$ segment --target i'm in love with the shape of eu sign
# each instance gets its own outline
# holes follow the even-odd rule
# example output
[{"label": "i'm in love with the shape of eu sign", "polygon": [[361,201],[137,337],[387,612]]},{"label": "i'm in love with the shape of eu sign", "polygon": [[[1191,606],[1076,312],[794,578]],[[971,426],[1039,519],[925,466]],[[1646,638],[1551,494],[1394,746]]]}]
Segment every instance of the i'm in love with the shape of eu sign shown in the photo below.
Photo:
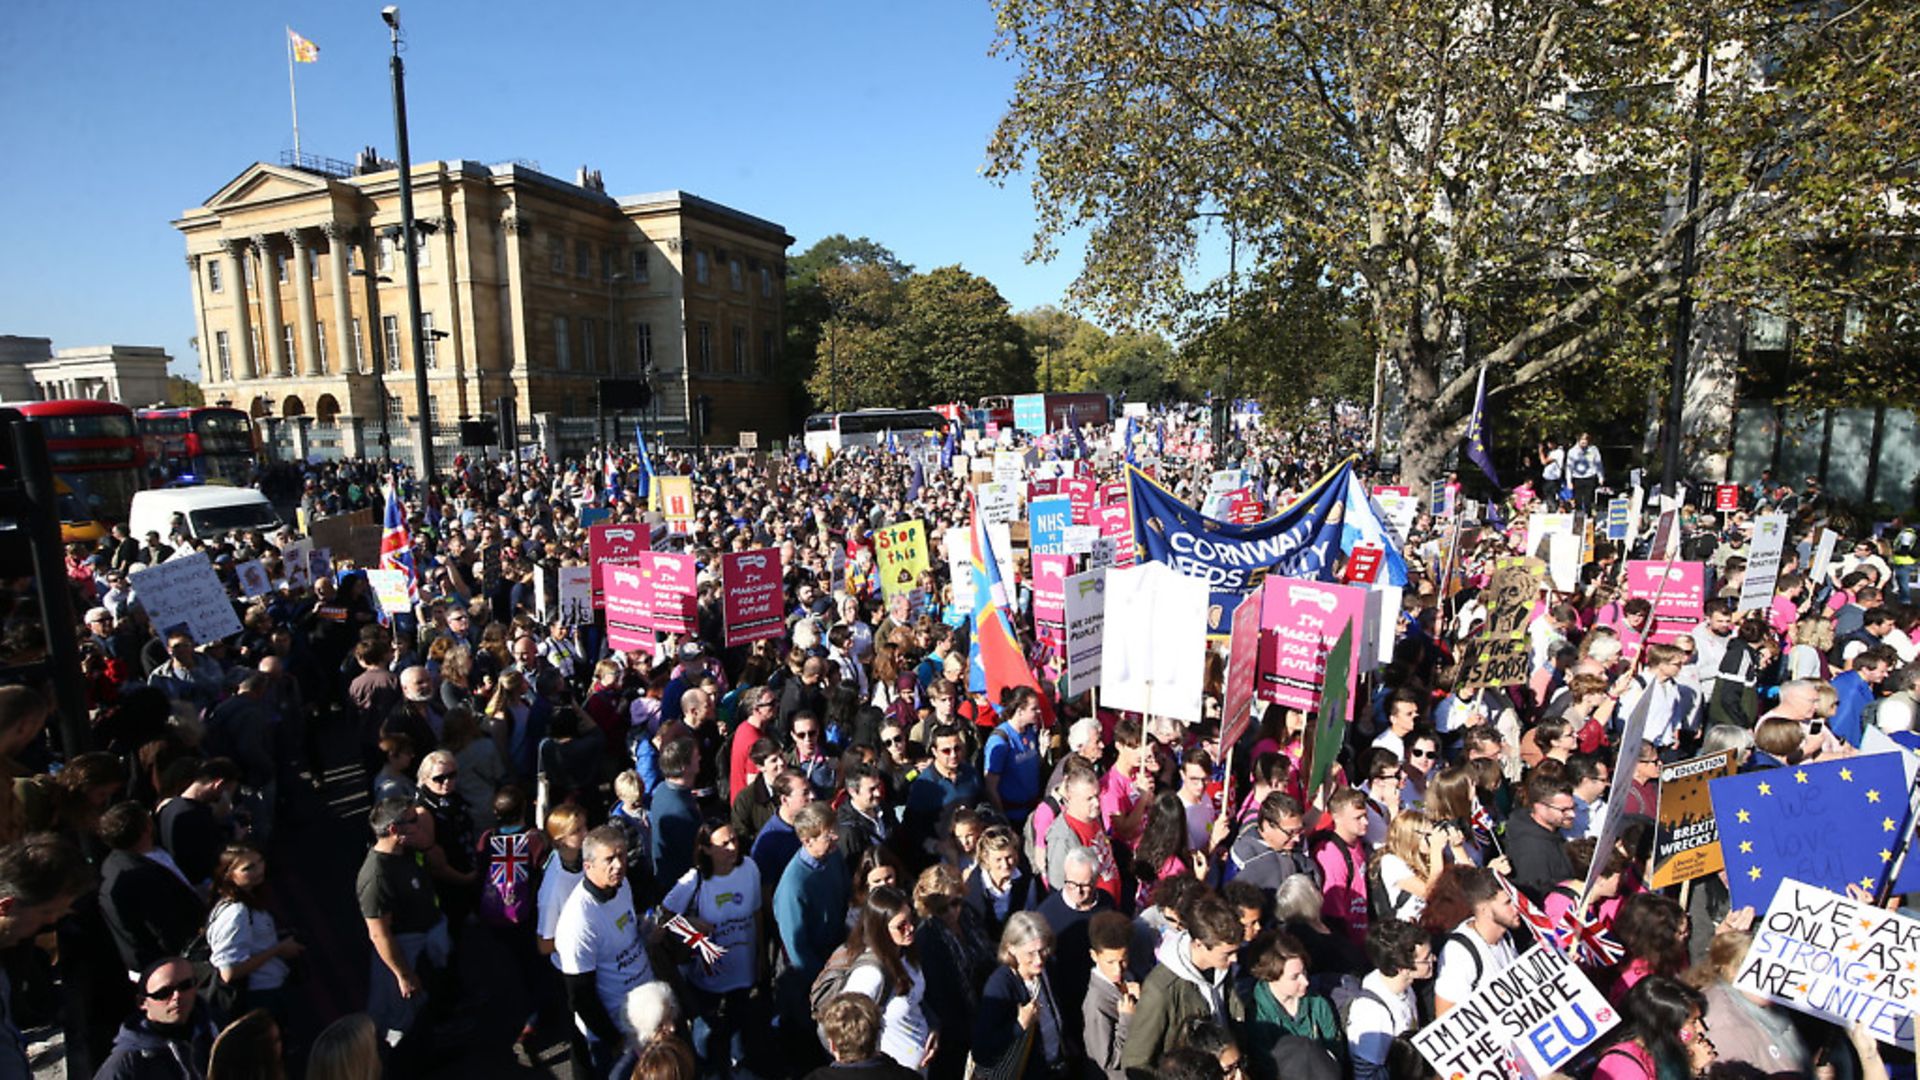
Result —
[{"label": "i'm in love with the shape of eu sign", "polygon": [[1450,1080],[1501,1080],[1520,1075],[1543,1077],[1560,1070],[1619,1023],[1618,1013],[1577,967],[1549,945],[1537,944],[1466,999],[1412,1036],[1415,1047],[1439,1075]]}]

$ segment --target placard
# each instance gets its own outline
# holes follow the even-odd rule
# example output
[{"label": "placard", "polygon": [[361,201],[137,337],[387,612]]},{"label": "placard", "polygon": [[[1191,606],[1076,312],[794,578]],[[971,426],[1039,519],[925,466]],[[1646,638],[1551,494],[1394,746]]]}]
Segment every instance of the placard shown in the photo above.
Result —
[{"label": "placard", "polygon": [[1739,510],[1739,486],[1732,484],[1722,484],[1715,487],[1715,511],[1720,512],[1733,512]]},{"label": "placard", "polygon": [[1064,531],[1063,552],[1069,555],[1085,555],[1091,553],[1095,544],[1100,538],[1098,527],[1090,525],[1068,525]]},{"label": "placard", "polygon": [[1136,562],[1137,549],[1133,536],[1133,526],[1129,506],[1124,501],[1117,505],[1104,505],[1095,512],[1095,524],[1101,536],[1111,541],[1114,546],[1112,566],[1123,569],[1132,567]]},{"label": "placard", "polygon": [[1776,590],[1788,528],[1786,514],[1763,514],[1754,519],[1751,541],[1748,547],[1748,564],[1738,602],[1740,611],[1768,611],[1771,607]]},{"label": "placard", "polygon": [[988,523],[1009,523],[1019,518],[1020,495],[1016,484],[997,480],[976,485],[976,497],[982,520]]},{"label": "placard", "polygon": [[1254,699],[1259,657],[1261,604],[1257,603],[1241,603],[1230,622],[1232,627],[1223,689],[1223,704],[1220,743],[1222,754],[1237,743],[1251,721],[1251,706]]},{"label": "placard", "polygon": [[683,535],[691,533],[695,517],[695,503],[693,491],[693,478],[689,476],[655,476],[655,482],[659,490],[661,506],[670,532]]},{"label": "placard", "polygon": [[150,625],[162,636],[182,625],[198,645],[240,633],[243,628],[224,587],[205,552],[193,552],[131,573],[128,580],[149,617]]},{"label": "placard", "polygon": [[591,624],[593,620],[593,604],[592,591],[595,568],[591,566],[563,566],[558,569],[557,579],[558,589],[558,616],[569,626],[582,626]]},{"label": "placard", "polygon": [[[721,561],[724,642],[730,647],[758,640],[782,637],[785,631],[784,570],[780,551],[773,548],[723,553]],[[924,563],[924,541],[921,537],[921,556]]]},{"label": "placard", "polygon": [[947,529],[943,537],[943,548],[948,566],[953,606],[962,611],[971,612],[973,605],[973,576],[971,570],[971,531],[965,527],[955,527]]},{"label": "placard", "polygon": [[241,596],[252,598],[264,596],[273,591],[271,580],[263,564],[258,560],[249,560],[236,564],[235,572]]},{"label": "placard", "polygon": [[395,569],[374,569],[366,571],[367,579],[382,612],[389,617],[407,613],[411,607],[405,571]]},{"label": "placard", "polygon": [[1098,486],[1091,478],[1075,476],[1061,481],[1061,493],[1067,496],[1071,502],[1073,524],[1084,526],[1091,524],[1091,515],[1095,507],[1098,493]]},{"label": "placard", "polygon": [[322,577],[331,576],[333,572],[332,563],[332,553],[330,548],[316,546],[309,552],[309,573],[311,579],[316,580]]},{"label": "placard", "polygon": [[1040,640],[1057,644],[1065,640],[1065,581],[1074,568],[1074,556],[1054,553],[1036,553],[1030,558],[1033,575],[1032,609],[1035,637]]},{"label": "placard", "polygon": [[1631,498],[1624,496],[1611,498],[1607,505],[1605,530],[1608,538],[1613,541],[1622,542],[1628,540],[1629,520]]},{"label": "placard", "polygon": [[297,592],[308,587],[311,582],[310,553],[312,546],[311,541],[302,539],[289,543],[281,551],[283,582],[291,589]]},{"label": "placard", "polygon": [[1029,533],[1031,549],[1034,554],[1064,554],[1065,531],[1072,522],[1072,500],[1065,496],[1049,496],[1031,501],[1028,510]]},{"label": "placard", "polygon": [[1649,642],[1670,643],[1689,633],[1702,619],[1706,593],[1706,569],[1704,563],[1680,560],[1667,561],[1636,560],[1628,562],[1626,570],[1627,594],[1629,598],[1644,598],[1654,605]]},{"label": "placard", "polygon": [[635,565],[651,547],[651,529],[647,525],[639,523],[594,525],[588,529],[589,553],[593,582],[593,604],[596,609],[604,607],[604,565]]},{"label": "placard", "polygon": [[1537,564],[1521,558],[1508,558],[1495,561],[1488,587],[1480,594],[1489,612],[1482,632],[1470,642],[1457,685],[1470,690],[1524,684],[1531,674],[1531,646],[1526,629],[1539,593]]},{"label": "placard", "polygon": [[1753,928],[1754,940],[1732,985],[1735,989],[1765,996],[1771,1000],[1847,1028],[1863,1022],[1878,1041],[1914,1050],[1915,1001],[1920,985],[1913,973],[1920,968],[1920,923],[1791,878],[1781,882],[1764,917]]},{"label": "placard", "polygon": [[1430,512],[1436,519],[1451,517],[1455,514],[1454,498],[1455,488],[1442,478],[1431,482],[1429,497]]},{"label": "placard", "polygon": [[[1261,607],[1258,694],[1263,700],[1307,711],[1320,707],[1330,652],[1343,631],[1350,631],[1354,644],[1362,640],[1365,605],[1365,590],[1320,582],[1269,576],[1247,601],[1258,601]],[[1352,718],[1354,665],[1347,665],[1346,718]]]},{"label": "placard", "polygon": [[1354,546],[1349,555],[1344,574],[1344,582],[1369,585],[1375,581],[1384,558],[1385,552],[1382,546],[1369,542],[1362,542]]},{"label": "placard", "polygon": [[634,568],[641,580],[640,600],[644,614],[644,625],[658,632],[688,634],[697,629],[697,561],[691,554],[649,552]]},{"label": "placard", "polygon": [[1811,564],[1811,580],[1816,583],[1825,582],[1839,537],[1838,533],[1831,529],[1822,528]]},{"label": "placard", "polygon": [[1538,943],[1482,985],[1478,991],[1414,1034],[1412,1041],[1425,1060],[1442,1077],[1502,1080],[1517,1075],[1544,1077],[1559,1071],[1583,1050],[1595,1045],[1620,1022],[1617,1012],[1585,975],[1558,950]]},{"label": "placard", "polygon": [[651,591],[639,569],[629,565],[609,564],[601,575],[608,648],[618,651],[651,651],[656,640],[650,626],[647,599]]},{"label": "placard", "polygon": [[1069,576],[1064,583],[1065,674],[1067,696],[1076,696],[1100,686],[1104,636],[1105,570],[1093,570]]},{"label": "placard", "polygon": [[1128,616],[1105,628],[1100,690],[1102,701],[1113,708],[1157,715],[1189,723],[1201,722],[1205,667],[1198,662],[1208,620],[1208,593],[1205,581],[1182,574],[1165,563],[1148,562],[1127,570],[1108,571],[1106,582],[1107,599]]},{"label": "placard", "polygon": [[1718,872],[1725,867],[1709,791],[1709,780],[1735,774],[1734,752],[1729,750],[1664,765],[1660,769],[1654,851],[1649,886],[1658,889]]},{"label": "placard", "polygon": [[889,524],[875,532],[876,566],[883,592],[887,596],[910,593],[917,585],[920,575],[929,569],[925,527],[920,519]]}]

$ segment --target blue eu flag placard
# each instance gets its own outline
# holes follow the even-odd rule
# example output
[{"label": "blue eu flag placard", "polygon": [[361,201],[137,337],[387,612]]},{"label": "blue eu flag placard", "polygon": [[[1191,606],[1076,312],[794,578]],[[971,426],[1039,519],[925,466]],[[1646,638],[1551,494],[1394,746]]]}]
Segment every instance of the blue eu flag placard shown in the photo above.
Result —
[{"label": "blue eu flag placard", "polygon": [[1905,773],[1897,754],[1879,754],[1769,769],[1710,781],[1709,789],[1725,860],[1733,907],[1750,906],[1765,913],[1781,880],[1790,878],[1843,894],[1849,884],[1876,891],[1889,873],[1906,828],[1909,802]]}]

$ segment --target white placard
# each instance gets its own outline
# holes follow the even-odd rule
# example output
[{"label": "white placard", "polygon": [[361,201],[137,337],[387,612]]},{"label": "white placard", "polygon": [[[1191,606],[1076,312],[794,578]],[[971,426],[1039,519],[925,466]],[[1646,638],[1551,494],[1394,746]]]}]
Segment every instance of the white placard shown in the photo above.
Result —
[{"label": "white placard", "polygon": [[1068,696],[1076,696],[1100,685],[1104,644],[1105,570],[1094,570],[1065,578],[1065,674]]},{"label": "white placard", "polygon": [[365,572],[381,610],[390,617],[408,612],[410,605],[405,572],[397,569],[373,569]]},{"label": "white placard", "polygon": [[1811,580],[1817,584],[1825,582],[1840,535],[1832,529],[1822,528],[1820,535],[1818,545],[1814,554],[1811,567]]},{"label": "white placard", "polygon": [[1782,880],[1763,919],[1753,926],[1754,939],[1732,984],[1735,989],[1762,995],[1778,1003],[1846,1027],[1863,1022],[1879,1042],[1914,1048],[1915,1004],[1920,992],[1912,973],[1920,966],[1920,923],[1790,878]]},{"label": "white placard", "polygon": [[282,548],[282,566],[285,584],[296,592],[308,588],[311,583],[311,557],[312,545],[311,541],[302,539],[288,544]]},{"label": "white placard", "polygon": [[592,566],[563,566],[558,569],[558,614],[568,625],[577,626],[590,624],[593,618],[592,599]]},{"label": "white placard", "polygon": [[954,607],[962,611],[970,612],[974,605],[973,576],[971,570],[971,549],[970,530],[964,526],[947,529],[943,537],[943,548],[949,569]]},{"label": "white placard", "polygon": [[184,626],[198,645],[240,633],[242,628],[225,588],[204,552],[196,551],[129,574],[129,582],[147,613],[154,631],[164,634],[177,626]]},{"label": "white placard", "polygon": [[1126,569],[1106,571],[1107,602],[1127,615],[1104,634],[1100,690],[1102,703],[1112,708],[1137,711],[1192,723],[1200,722],[1205,664],[1200,661],[1205,647],[1210,597],[1206,581],[1180,573],[1165,563],[1151,562]]},{"label": "white placard", "polygon": [[1093,551],[1094,545],[1101,537],[1098,527],[1089,525],[1067,525],[1063,535],[1063,553],[1076,555],[1089,554]]},{"label": "white placard", "polygon": [[236,564],[235,571],[240,588],[241,595],[251,598],[264,596],[273,591],[271,580],[263,564],[257,560],[250,560]]},{"label": "white placard", "polygon": [[1788,529],[1786,514],[1764,514],[1754,519],[1752,536],[1747,553],[1748,563],[1738,603],[1739,611],[1770,610],[1775,592]]},{"label": "white placard", "polygon": [[1088,552],[1088,570],[1106,569],[1116,565],[1119,547],[1118,542],[1112,537],[1100,536],[1095,538]]},{"label": "white placard", "polygon": [[309,565],[310,577],[315,580],[332,575],[332,559],[330,547],[316,547],[310,552]]},{"label": "white placard", "polygon": [[1025,483],[1011,484],[998,480],[978,485],[976,491],[981,517],[990,524],[1005,524],[1018,519],[1020,515],[1021,495]]},{"label": "white placard", "polygon": [[1523,1073],[1507,1065],[1517,1055],[1528,1066],[1525,1075],[1543,1077],[1556,1072],[1618,1024],[1619,1014],[1584,974],[1560,953],[1545,944],[1536,944],[1470,996],[1415,1034],[1412,1042],[1440,1077],[1507,1077]]}]

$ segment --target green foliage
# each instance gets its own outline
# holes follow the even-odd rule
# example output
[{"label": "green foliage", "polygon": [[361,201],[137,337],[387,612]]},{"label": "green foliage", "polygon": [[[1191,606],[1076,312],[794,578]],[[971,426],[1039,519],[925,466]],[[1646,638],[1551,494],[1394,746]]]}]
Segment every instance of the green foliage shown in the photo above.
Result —
[{"label": "green foliage", "polygon": [[1100,391],[1131,401],[1161,402],[1182,395],[1179,361],[1171,344],[1157,332],[1126,330],[1111,335],[1094,324],[1048,305],[1014,315],[1022,330],[1035,367],[1037,389],[1065,392]]},{"label": "green foliage", "polygon": [[206,403],[204,394],[199,384],[190,379],[175,375],[167,375],[166,400],[169,406],[204,406]]},{"label": "green foliage", "polygon": [[1232,281],[1201,295],[1217,309],[1195,320],[1197,333],[1182,352],[1185,371],[1195,384],[1226,390],[1230,363],[1234,396],[1258,399],[1269,416],[1301,415],[1314,403],[1370,400],[1377,351],[1356,296],[1327,282],[1320,268],[1302,260],[1289,264],[1274,264],[1242,278],[1237,295]]},{"label": "green foliage", "polygon": [[[1666,0],[1506,0],[1494,6],[1416,0],[1138,0],[1108,5],[1055,0],[997,0],[1000,50],[1020,67],[1014,98],[989,147],[991,178],[1030,178],[1041,219],[1033,255],[1046,258],[1060,234],[1085,232],[1087,258],[1073,289],[1077,301],[1108,323],[1191,318],[1211,302],[1186,287],[1202,208],[1231,224],[1245,267],[1306,267],[1353,299],[1352,321],[1395,369],[1406,392],[1402,458],[1412,479],[1428,477],[1457,442],[1472,400],[1475,362],[1486,359],[1498,408],[1528,399],[1546,415],[1560,409],[1539,387],[1610,379],[1609,361],[1643,351],[1621,343],[1667,332],[1687,227],[1700,225],[1697,292],[1703,304],[1770,302],[1799,321],[1809,337],[1834,335],[1841,320],[1826,316],[1857,292],[1873,325],[1912,325],[1913,259],[1860,260],[1880,236],[1910,234],[1911,166],[1920,154],[1911,80],[1920,67],[1920,6],[1905,0],[1831,4],[1676,5]],[[1246,341],[1249,386],[1285,389],[1313,349],[1288,345],[1277,356]],[[1699,210],[1680,214],[1692,152],[1703,162]],[[1848,369],[1895,389],[1901,368],[1886,363]],[[1716,59],[1703,96],[1695,76],[1703,43]]]},{"label": "green foliage", "polygon": [[1035,388],[1033,362],[1026,338],[1010,315],[1008,303],[992,283],[955,265],[912,276],[906,283],[906,311],[900,327],[910,369],[918,382],[919,397],[909,396],[902,404],[977,400],[984,395],[1029,392]]},{"label": "green foliage", "polygon": [[[886,247],[867,238],[850,239],[841,233],[823,238],[787,263],[788,285],[786,293],[786,376],[798,413],[807,411],[807,397],[825,407],[833,402],[833,375],[815,359],[838,355],[841,337],[848,337],[856,354],[884,346],[863,330],[886,324],[898,302],[900,286],[913,270]],[[839,384],[843,395],[850,389],[845,380]]]}]

